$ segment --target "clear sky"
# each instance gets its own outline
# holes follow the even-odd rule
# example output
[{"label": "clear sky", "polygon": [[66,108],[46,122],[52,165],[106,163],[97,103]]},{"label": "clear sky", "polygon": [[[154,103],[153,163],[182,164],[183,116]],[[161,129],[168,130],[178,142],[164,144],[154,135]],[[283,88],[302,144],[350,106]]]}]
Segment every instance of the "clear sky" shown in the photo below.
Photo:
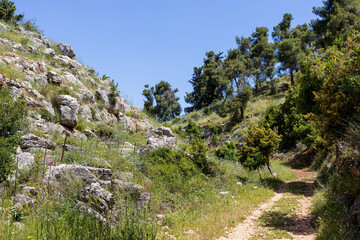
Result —
[{"label": "clear sky", "polygon": [[132,104],[142,108],[144,99],[141,94],[145,84],[154,85],[162,80],[170,82],[173,88],[178,88],[181,105],[185,108],[184,96],[186,92],[191,92],[192,88],[188,81],[192,77],[193,67],[202,65],[203,59],[206,51],[225,52],[231,48],[236,48],[235,36],[249,36],[259,26],[267,26],[270,30],[281,21],[284,13],[292,13],[294,18],[293,25],[307,23],[316,16],[312,14],[312,6],[322,6],[322,0],[171,0],[104,0],[100,1],[90,0],[14,0],[18,13],[24,13],[26,19],[36,19],[37,24],[44,33],[46,37],[57,42],[65,42],[73,47],[80,62],[97,70],[100,75],[105,74],[109,76],[119,84],[118,88],[123,96]]}]

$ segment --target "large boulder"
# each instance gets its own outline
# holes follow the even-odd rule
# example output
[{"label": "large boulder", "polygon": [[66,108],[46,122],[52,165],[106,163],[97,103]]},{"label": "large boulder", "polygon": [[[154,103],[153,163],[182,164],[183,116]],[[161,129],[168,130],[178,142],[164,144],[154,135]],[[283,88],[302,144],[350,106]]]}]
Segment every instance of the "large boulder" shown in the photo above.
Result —
[{"label": "large boulder", "polygon": [[69,56],[67,57],[74,58],[76,56],[74,51],[72,47],[64,43],[58,43],[57,46],[58,46],[60,51],[62,55]]},{"label": "large boulder", "polygon": [[51,141],[37,136],[33,134],[27,134],[21,137],[20,147],[21,149],[40,148],[51,149],[51,150],[55,149],[56,145],[56,144]]},{"label": "large boulder", "polygon": [[79,105],[76,98],[74,98],[68,95],[61,95],[57,96],[57,103],[59,104],[60,116],[60,123],[64,126],[71,128],[73,128],[77,126],[78,122],[78,117]]}]

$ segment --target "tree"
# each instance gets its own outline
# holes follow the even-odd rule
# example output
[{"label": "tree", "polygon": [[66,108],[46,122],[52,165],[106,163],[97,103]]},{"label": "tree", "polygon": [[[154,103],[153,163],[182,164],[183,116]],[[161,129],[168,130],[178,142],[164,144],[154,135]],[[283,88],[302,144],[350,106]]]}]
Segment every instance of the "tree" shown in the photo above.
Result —
[{"label": "tree", "polygon": [[251,54],[250,54],[253,67],[253,71],[252,74],[255,78],[255,90],[258,91],[261,87],[261,83],[265,82],[268,78],[272,78],[274,74],[274,69],[275,69],[274,65],[276,61],[274,57],[275,49],[275,45],[268,42],[268,29],[265,27],[257,27],[255,32],[251,36],[251,49],[250,47]]},{"label": "tree", "polygon": [[0,19],[1,19],[7,22],[11,22],[16,23],[22,20],[24,16],[25,15],[19,14],[20,15],[15,15],[16,8],[14,4],[14,2],[7,0],[1,0],[0,3]]},{"label": "tree", "polygon": [[323,1],[324,5],[320,7],[313,7],[313,13],[317,15],[319,18],[311,22],[311,26],[313,30],[316,35],[316,39],[318,47],[324,47],[329,46],[333,44],[335,39],[342,38],[348,34],[355,27],[356,23],[359,19],[360,13],[359,9],[360,7],[360,0],[327,0]]},{"label": "tree", "polygon": [[243,84],[243,89],[239,90],[238,91],[237,95],[233,97],[223,104],[222,112],[226,115],[231,113],[231,122],[234,123],[240,122],[244,119],[244,115],[247,104],[250,99],[252,95],[252,90],[250,86],[250,85],[245,84],[244,86]]},{"label": "tree", "polygon": [[[144,102],[144,110],[153,116],[164,122],[176,117],[180,115],[181,107],[179,102],[179,97],[174,96],[178,91],[178,89],[171,90],[171,86],[168,82],[162,81],[155,85],[155,89],[154,87],[149,88],[149,85],[145,85],[145,89],[143,91],[143,95],[146,99]],[[156,101],[156,105],[154,107],[154,100]]]},{"label": "tree", "polygon": [[20,141],[20,136],[19,131],[24,125],[24,119],[26,111],[26,107],[23,101],[19,100],[13,100],[8,90],[3,87],[0,91],[0,182],[6,180],[8,176],[14,168],[14,156],[16,152],[16,149]]},{"label": "tree", "polygon": [[205,105],[205,99],[204,101],[205,93],[205,83],[202,78],[202,67],[199,68],[195,67],[193,71],[194,71],[192,79],[189,81],[193,88],[193,92],[189,93],[186,93],[185,100],[185,102],[190,104],[193,106],[185,108],[185,112],[189,113],[193,111],[194,110],[198,110],[202,109]]},{"label": "tree", "polygon": [[270,156],[275,152],[278,147],[281,140],[281,136],[274,130],[266,126],[257,126],[255,127],[251,127],[248,132],[245,136],[245,145],[241,148],[239,152],[240,156],[239,161],[246,169],[250,170],[257,170],[261,167],[266,166],[272,175],[272,171],[270,167]]},{"label": "tree", "polygon": [[274,40],[277,45],[278,50],[276,54],[278,60],[281,64],[279,71],[289,70],[290,74],[291,81],[292,87],[295,83],[294,78],[294,72],[297,71],[298,63],[303,56],[306,52],[311,40],[310,30],[308,28],[306,24],[302,25],[298,25],[295,29],[291,29],[291,22],[293,19],[291,14],[287,13],[283,15],[283,19],[278,25],[274,27],[273,31],[272,36]]}]

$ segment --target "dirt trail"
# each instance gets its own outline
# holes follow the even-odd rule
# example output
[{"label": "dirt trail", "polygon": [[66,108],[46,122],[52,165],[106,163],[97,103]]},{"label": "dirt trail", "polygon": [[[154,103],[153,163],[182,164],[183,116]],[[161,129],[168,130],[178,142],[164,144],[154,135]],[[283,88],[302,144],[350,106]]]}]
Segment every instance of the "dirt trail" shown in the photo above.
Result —
[{"label": "dirt trail", "polygon": [[[315,239],[314,231],[312,229],[310,225],[311,216],[310,215],[310,208],[313,197],[314,181],[316,177],[315,173],[302,170],[293,170],[297,176],[297,181],[301,181],[305,183],[304,195],[298,200],[298,205],[293,216],[294,222],[287,230],[289,235],[294,239],[303,240],[311,240]],[[242,222],[232,229],[230,231],[227,237],[222,237],[217,240],[245,240],[250,239],[261,229],[265,227],[259,226],[258,219],[265,213],[271,210],[273,207],[280,199],[289,197],[286,193],[288,193],[290,181],[282,184],[273,197],[268,202],[264,203]]]}]

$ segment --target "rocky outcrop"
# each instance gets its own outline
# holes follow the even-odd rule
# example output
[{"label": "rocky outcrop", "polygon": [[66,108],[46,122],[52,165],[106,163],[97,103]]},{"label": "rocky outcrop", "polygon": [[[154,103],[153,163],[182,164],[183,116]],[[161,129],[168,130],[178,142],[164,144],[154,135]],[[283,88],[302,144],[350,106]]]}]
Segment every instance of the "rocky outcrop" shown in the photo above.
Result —
[{"label": "rocky outcrop", "polygon": [[58,46],[60,51],[62,55],[69,56],[67,57],[74,58],[76,56],[74,51],[72,47],[64,43],[58,43],[57,46]]},{"label": "rocky outcrop", "polygon": [[79,105],[76,98],[74,98],[68,95],[61,95],[57,96],[57,103],[59,104],[60,118],[60,123],[64,126],[71,128],[73,128],[77,126],[78,122],[78,117]]},{"label": "rocky outcrop", "polygon": [[55,184],[58,183],[64,183],[76,181],[86,183],[91,183],[96,182],[100,180],[105,181],[111,181],[112,177],[112,173],[111,169],[102,168],[98,168],[80,165],[74,165],[63,164],[53,167],[47,171],[46,175],[45,180]]},{"label": "rocky outcrop", "polygon": [[149,135],[150,135],[147,141],[147,143],[146,147],[143,147],[138,150],[139,155],[140,154],[144,154],[146,152],[152,151],[163,147],[174,147],[175,145],[175,137],[170,128],[164,127],[160,127],[158,128],[154,128],[150,130]]},{"label": "rocky outcrop", "polygon": [[42,148],[54,150],[56,146],[56,144],[49,140],[42,138],[39,137],[33,134],[27,134],[21,137],[20,148],[24,150],[32,148]]}]

